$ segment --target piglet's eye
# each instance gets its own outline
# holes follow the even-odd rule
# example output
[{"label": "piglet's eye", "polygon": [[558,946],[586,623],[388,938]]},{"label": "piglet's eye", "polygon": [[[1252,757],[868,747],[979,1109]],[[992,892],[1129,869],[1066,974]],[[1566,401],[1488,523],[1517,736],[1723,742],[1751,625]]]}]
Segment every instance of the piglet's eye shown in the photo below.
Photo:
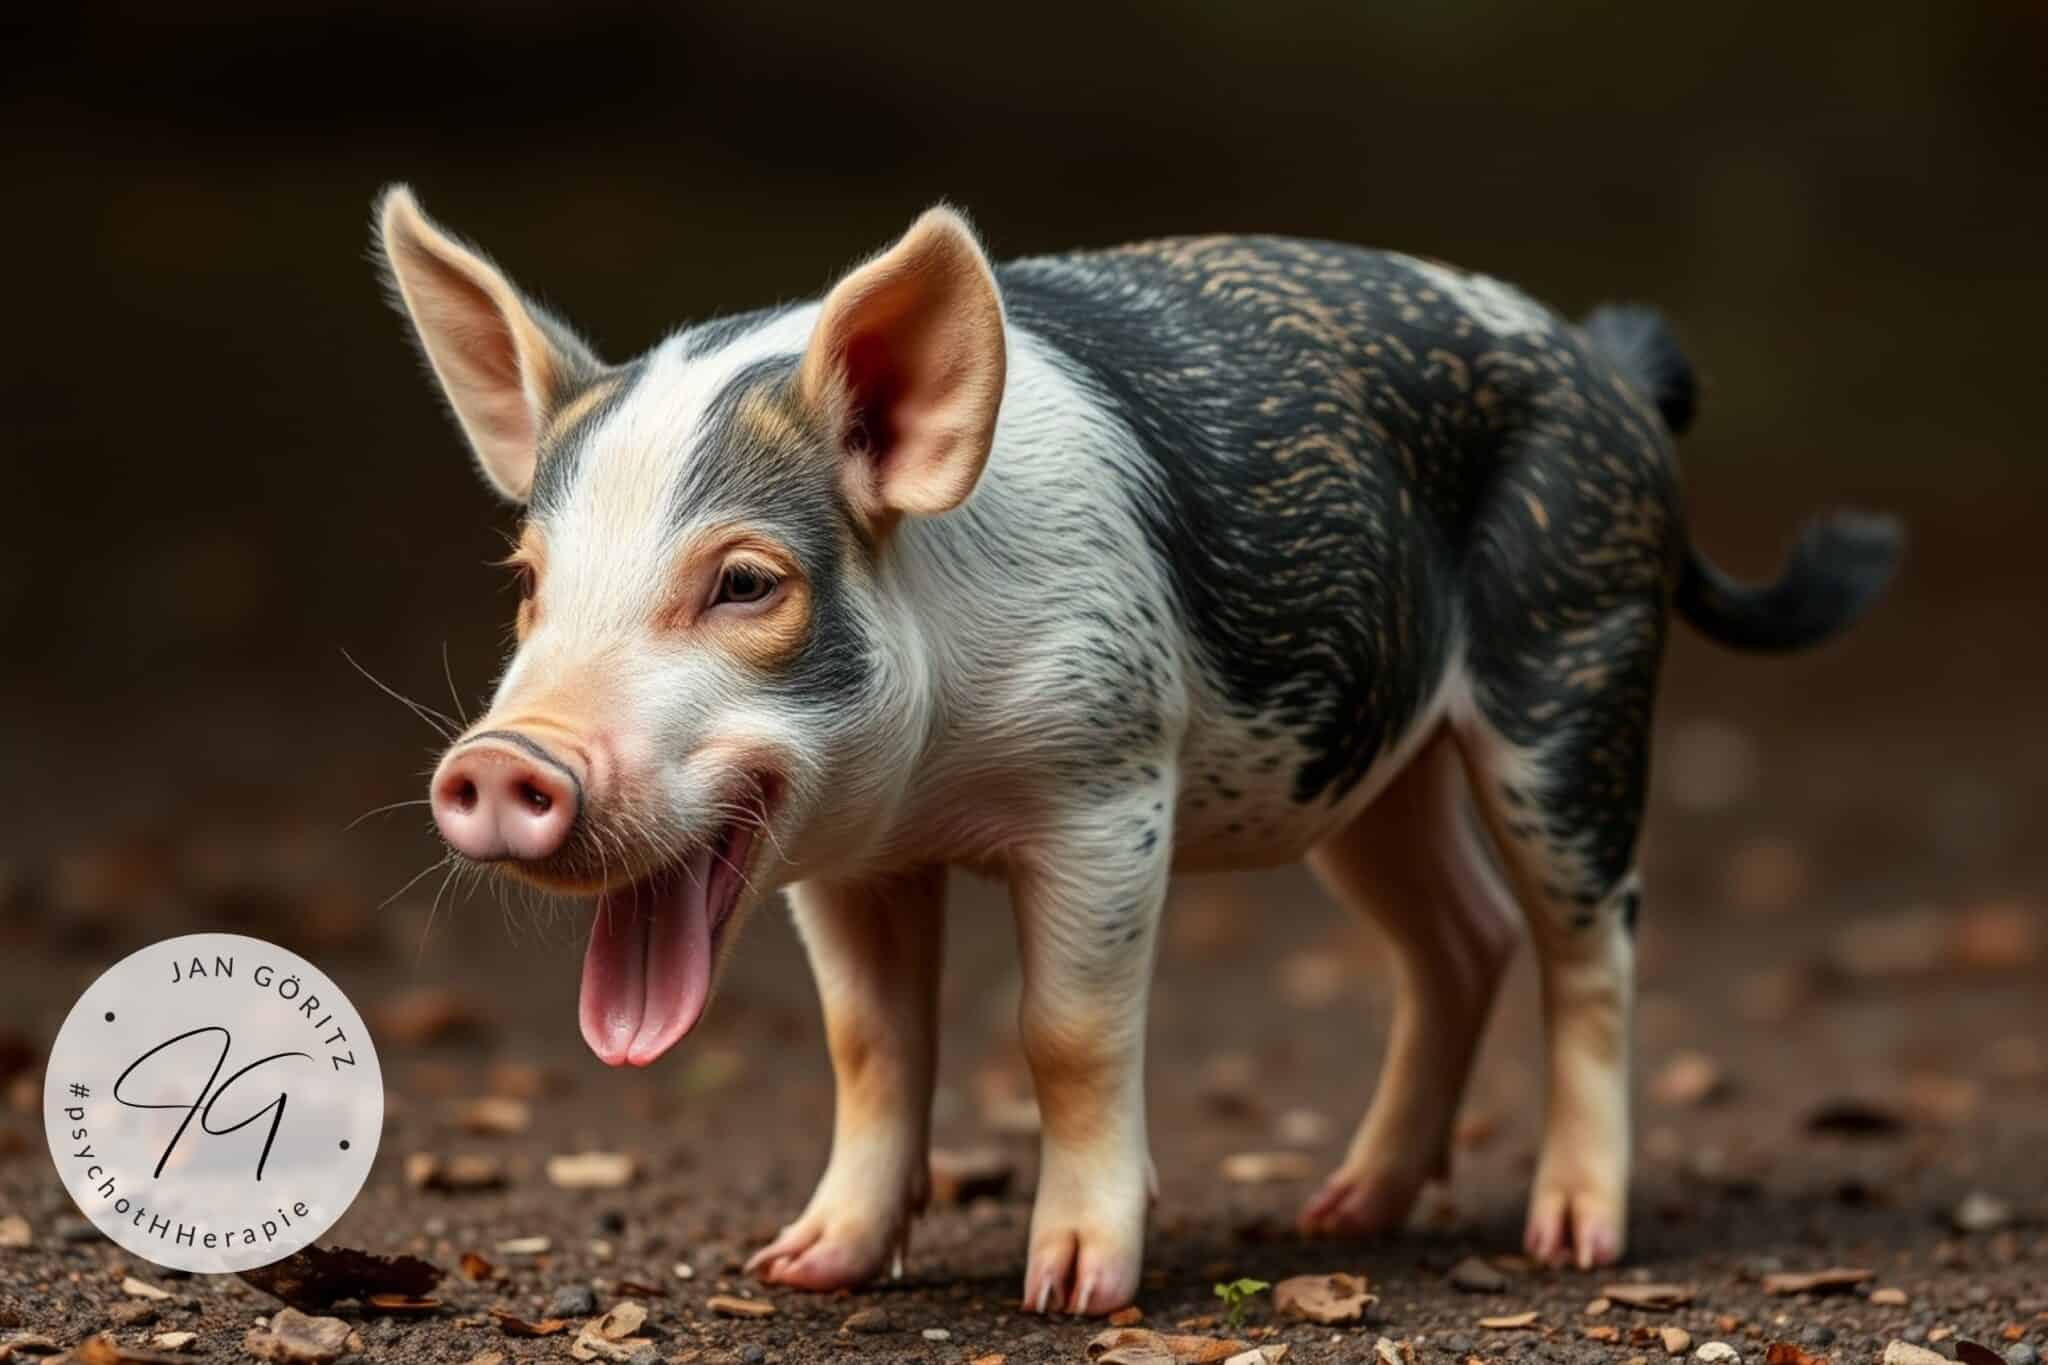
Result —
[{"label": "piglet's eye", "polygon": [[724,568],[710,605],[743,604],[762,601],[772,593],[776,586],[776,580],[763,570],[745,563],[733,563]]}]

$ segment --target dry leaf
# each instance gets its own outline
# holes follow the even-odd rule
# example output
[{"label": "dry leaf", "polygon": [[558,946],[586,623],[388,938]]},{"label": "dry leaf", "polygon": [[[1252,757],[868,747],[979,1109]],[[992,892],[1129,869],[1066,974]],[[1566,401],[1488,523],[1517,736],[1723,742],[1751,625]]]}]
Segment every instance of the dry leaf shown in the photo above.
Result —
[{"label": "dry leaf", "polygon": [[381,1293],[394,1293],[400,1297],[422,1297],[440,1282],[440,1267],[414,1257],[382,1257],[346,1246],[310,1246],[283,1259],[241,1274],[244,1282],[305,1311]]},{"label": "dry leaf", "polygon": [[1615,1303],[1642,1310],[1659,1311],[1681,1307],[1692,1303],[1696,1292],[1694,1286],[1673,1284],[1640,1284],[1625,1283],[1605,1286],[1601,1295]]},{"label": "dry leaf", "polygon": [[1015,1177],[1016,1163],[1000,1150],[989,1148],[958,1150],[940,1148],[931,1150],[929,1161],[930,1194],[933,1200],[942,1205],[963,1205],[977,1198],[1000,1198],[1008,1191]]},{"label": "dry leaf", "polygon": [[131,1276],[123,1279],[120,1284],[122,1292],[131,1297],[154,1301],[166,1300],[172,1297],[169,1292]]},{"label": "dry leaf", "polygon": [[1584,1327],[1581,1334],[1587,1339],[1611,1344],[1620,1341],[1621,1333],[1619,1328],[1609,1323]]},{"label": "dry leaf", "polygon": [[720,1294],[711,1296],[705,1303],[710,1311],[723,1316],[745,1318],[763,1318],[774,1314],[777,1310],[772,1302]]},{"label": "dry leaf", "polygon": [[1874,1306],[1906,1306],[1910,1299],[1904,1290],[1894,1287],[1874,1289],[1868,1297],[1867,1302]]},{"label": "dry leaf", "polygon": [[445,1159],[431,1153],[418,1152],[408,1155],[403,1166],[406,1181],[415,1188],[454,1193],[498,1189],[506,1183],[504,1165],[498,1157],[484,1154],[459,1154]]},{"label": "dry leaf", "polygon": [[577,1154],[550,1156],[545,1164],[548,1181],[559,1188],[574,1190],[615,1189],[631,1184],[637,1173],[637,1163],[631,1155],[620,1153],[586,1152]]},{"label": "dry leaf", "polygon": [[1307,1179],[1314,1175],[1316,1167],[1312,1157],[1300,1152],[1278,1151],[1238,1153],[1226,1156],[1219,1165],[1219,1173],[1225,1181],[1240,1184],[1258,1184]]},{"label": "dry leaf", "polygon": [[1086,1349],[1087,1358],[1101,1365],[1215,1365],[1248,1350],[1248,1342],[1191,1335],[1165,1334],[1143,1328],[1125,1327],[1106,1330],[1090,1340]]},{"label": "dry leaf", "polygon": [[1405,1339],[1397,1341],[1381,1335],[1375,1343],[1374,1352],[1376,1365],[1414,1365],[1415,1355],[1412,1343]]},{"label": "dry leaf", "polygon": [[365,1306],[378,1312],[396,1315],[412,1315],[432,1313],[438,1310],[441,1305],[440,1300],[430,1297],[416,1297],[394,1293],[373,1293],[364,1300]]},{"label": "dry leaf", "polygon": [[[1828,1365],[1828,1357],[1810,1354],[1796,1344],[1781,1341],[1772,1343],[1767,1349],[1766,1365]],[[2005,1365],[2001,1360],[1997,1365]]]},{"label": "dry leaf", "polygon": [[[70,1365],[187,1365],[180,1357],[120,1343],[105,1333],[87,1339],[71,1349],[64,1359]],[[6,1344],[0,1344],[0,1351],[6,1350]]]},{"label": "dry leaf", "polygon": [[465,1131],[480,1135],[510,1136],[525,1132],[531,1124],[532,1113],[529,1105],[520,1099],[491,1095],[463,1102],[455,1107],[454,1122]]},{"label": "dry leaf", "polygon": [[500,1278],[501,1271],[489,1261],[474,1251],[465,1251],[461,1256],[459,1265],[461,1273],[465,1279],[473,1283],[489,1282]]},{"label": "dry leaf", "polygon": [[151,1346],[173,1352],[184,1350],[198,1339],[198,1333],[191,1331],[179,1330],[159,1333],[151,1338]]},{"label": "dry leaf", "polygon": [[1299,1318],[1322,1325],[1360,1321],[1378,1298],[1370,1292],[1369,1282],[1363,1277],[1338,1272],[1329,1274],[1297,1276],[1280,1281],[1272,1290],[1274,1310],[1281,1316]]},{"label": "dry leaf", "polygon": [[1107,1320],[1112,1327],[1128,1327],[1137,1325],[1143,1321],[1143,1312],[1134,1304],[1113,1312]]},{"label": "dry leaf", "polygon": [[1479,1326],[1493,1330],[1514,1330],[1525,1329],[1536,1325],[1540,1315],[1534,1310],[1515,1314],[1483,1317],[1479,1321]]},{"label": "dry leaf", "polygon": [[504,1335],[521,1338],[531,1338],[551,1336],[562,1331],[569,1325],[565,1319],[548,1318],[535,1322],[525,1320],[508,1310],[494,1307],[487,1310]]},{"label": "dry leaf", "polygon": [[1814,1272],[1784,1272],[1767,1275],[1763,1278],[1762,1287],[1767,1294],[1783,1296],[1804,1293],[1822,1294],[1848,1291],[1874,1277],[1875,1271],[1860,1268],[1834,1267]]}]

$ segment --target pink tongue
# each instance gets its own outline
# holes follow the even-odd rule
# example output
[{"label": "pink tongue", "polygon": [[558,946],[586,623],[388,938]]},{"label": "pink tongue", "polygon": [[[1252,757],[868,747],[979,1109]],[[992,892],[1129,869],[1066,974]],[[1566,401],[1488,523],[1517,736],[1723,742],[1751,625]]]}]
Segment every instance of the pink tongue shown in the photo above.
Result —
[{"label": "pink tongue", "polygon": [[584,963],[579,1002],[580,1029],[587,1044],[607,1065],[648,1065],[676,1043],[695,1025],[706,1003],[711,970],[709,892],[712,852],[707,849],[678,869],[652,877],[599,899]]}]

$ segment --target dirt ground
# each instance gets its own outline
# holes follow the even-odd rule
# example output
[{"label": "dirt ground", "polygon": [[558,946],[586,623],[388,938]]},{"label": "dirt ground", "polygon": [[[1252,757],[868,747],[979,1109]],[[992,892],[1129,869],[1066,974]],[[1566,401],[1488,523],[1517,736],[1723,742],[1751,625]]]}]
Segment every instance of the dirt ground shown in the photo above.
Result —
[{"label": "dirt ground", "polygon": [[[1876,1361],[1888,1342],[1983,1343],[2024,1365],[2048,1339],[2048,932],[2040,640],[2012,629],[2038,607],[2020,497],[2009,506],[1957,505],[1915,518],[1915,576],[1858,638],[1811,659],[1752,662],[1681,637],[1670,660],[1649,845],[1638,1031],[1639,1161],[1627,1262],[1612,1273],[1539,1271],[1515,1257],[1540,1113],[1535,1000],[1525,953],[1499,1006],[1462,1124],[1455,1176],[1402,1235],[1369,1244],[1302,1243],[1288,1229],[1298,1203],[1337,1156],[1372,1087],[1391,986],[1382,953],[1292,869],[1181,885],[1159,967],[1150,1072],[1153,1147],[1162,1181],[1140,1304],[1151,1327],[1214,1314],[1216,1280],[1342,1271],[1368,1276],[1378,1301],[1366,1323],[1325,1328],[1281,1321],[1256,1297],[1245,1325],[1297,1361],[1370,1359],[1379,1337],[1412,1343],[1417,1359],[1621,1363],[1666,1350],[1637,1329],[1676,1326],[1758,1363],[1780,1341],[1844,1361]],[[269,936],[320,961],[376,1020],[391,1106],[377,1167],[359,1203],[324,1242],[427,1257],[447,1272],[431,1314],[383,1317],[343,1306],[368,1361],[567,1360],[581,1321],[545,1339],[508,1337],[488,1309],[541,1319],[559,1294],[572,1320],[637,1297],[659,1360],[804,1364],[847,1357],[926,1362],[1079,1361],[1098,1326],[1017,1311],[1034,1162],[1015,1047],[1013,942],[998,890],[960,878],[951,920],[939,1145],[996,1148],[1016,1166],[1008,1192],[927,1215],[902,1282],[830,1298],[758,1289],[738,1272],[745,1253],[799,1209],[824,1161],[832,1097],[815,1002],[786,917],[758,915],[706,1025],[665,1063],[643,1074],[609,1073],[584,1052],[573,1021],[581,920],[479,895],[433,904],[437,877],[374,907],[436,853],[412,809],[341,828],[363,809],[404,796],[422,757],[395,706],[365,724],[310,725],[279,697],[188,701],[211,766],[196,785],[173,724],[132,740],[106,792],[59,790],[16,831],[0,879],[0,1068],[13,1073],[0,1114],[0,1212],[27,1223],[0,1252],[0,1358],[23,1332],[69,1346],[101,1330],[128,1344],[187,1329],[206,1360],[244,1359],[243,1333],[277,1303],[233,1278],[188,1278],[141,1264],[82,1225],[54,1177],[37,1118],[42,1052],[75,994],[121,952],[171,934],[218,927]],[[413,1153],[494,1157],[503,1187],[462,1194],[413,1190],[402,1169]],[[547,1156],[585,1150],[631,1153],[641,1174],[625,1189],[570,1193],[548,1183]],[[55,725],[0,758],[11,791],[86,752]],[[1870,1280],[1833,1296],[1767,1294],[1764,1275],[1833,1266],[1867,1267]],[[1649,1280],[1693,1287],[1683,1307],[1592,1313],[1605,1285]],[[1219,1163],[1243,1152],[1300,1152],[1306,1175],[1250,1185],[1224,1179]],[[494,1136],[464,1127],[465,1104],[495,1091],[526,1098],[524,1129]],[[233,782],[285,743],[318,779]],[[1473,1255],[1501,1272],[1495,1293],[1454,1288],[1448,1272]],[[764,1318],[719,1317],[706,1304],[722,1292],[773,1304]],[[494,1262],[503,1277],[474,1283],[456,1269],[465,1251]],[[889,1331],[842,1332],[849,1315],[882,1308]],[[1769,536],[1730,553],[1746,569],[1767,561]],[[163,1301],[129,1297],[126,1274],[168,1290]],[[1529,1327],[1486,1329],[1480,1318],[1526,1312]],[[504,1242],[545,1236],[545,1254],[513,1255]]]}]

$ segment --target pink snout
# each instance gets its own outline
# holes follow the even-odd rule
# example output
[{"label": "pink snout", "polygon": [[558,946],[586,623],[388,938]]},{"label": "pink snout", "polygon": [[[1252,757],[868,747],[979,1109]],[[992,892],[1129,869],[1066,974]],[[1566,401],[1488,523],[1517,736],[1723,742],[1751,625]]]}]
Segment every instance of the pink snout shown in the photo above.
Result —
[{"label": "pink snout", "polygon": [[491,731],[468,741],[444,755],[430,785],[431,807],[436,824],[448,844],[461,855],[476,861],[541,861],[563,849],[577,820],[581,796],[581,777],[569,762],[525,735],[510,731]]}]

